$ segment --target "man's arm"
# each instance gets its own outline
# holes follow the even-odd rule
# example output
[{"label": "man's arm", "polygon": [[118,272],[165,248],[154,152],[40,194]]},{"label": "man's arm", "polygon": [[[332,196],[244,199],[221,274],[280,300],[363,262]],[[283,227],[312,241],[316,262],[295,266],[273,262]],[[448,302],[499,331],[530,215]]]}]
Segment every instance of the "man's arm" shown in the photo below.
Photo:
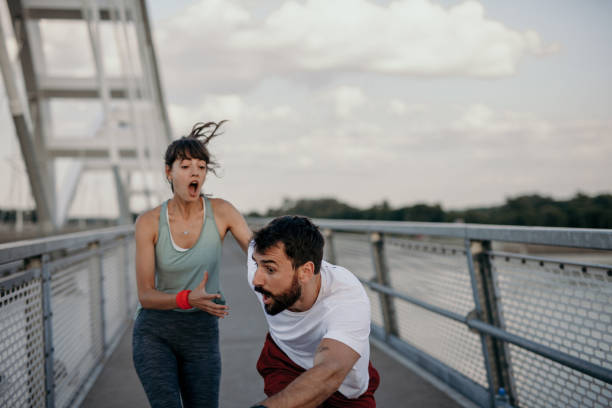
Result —
[{"label": "man's arm", "polygon": [[351,369],[360,357],[358,353],[342,342],[327,338],[322,340],[317,349],[314,359],[314,366],[299,376],[282,391],[259,403],[269,408],[316,407],[332,395],[340,386]]}]

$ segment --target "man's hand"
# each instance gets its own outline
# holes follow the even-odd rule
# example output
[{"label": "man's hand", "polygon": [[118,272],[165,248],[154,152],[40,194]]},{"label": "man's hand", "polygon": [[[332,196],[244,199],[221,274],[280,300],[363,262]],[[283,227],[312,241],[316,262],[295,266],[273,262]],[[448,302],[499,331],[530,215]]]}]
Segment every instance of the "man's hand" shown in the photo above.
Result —
[{"label": "man's hand", "polygon": [[299,376],[282,391],[259,403],[269,408],[317,407],[338,389],[351,369],[360,357],[358,353],[342,342],[331,339],[323,339],[317,349],[314,359],[314,366]]},{"label": "man's hand", "polygon": [[225,305],[220,305],[212,301],[215,299],[221,298],[221,294],[208,294],[205,288],[208,278],[208,272],[206,271],[200,284],[193,290],[189,293],[188,300],[190,305],[217,317],[224,318],[228,313],[229,308]]}]

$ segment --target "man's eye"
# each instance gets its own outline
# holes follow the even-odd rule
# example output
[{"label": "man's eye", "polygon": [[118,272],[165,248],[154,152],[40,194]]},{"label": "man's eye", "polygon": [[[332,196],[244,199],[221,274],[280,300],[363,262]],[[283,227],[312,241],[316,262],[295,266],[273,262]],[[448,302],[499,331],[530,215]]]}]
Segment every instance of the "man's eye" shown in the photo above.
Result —
[{"label": "man's eye", "polygon": [[183,165],[183,166],[180,167],[184,169],[188,168],[188,166],[187,165]]},{"label": "man's eye", "polygon": [[268,273],[272,274],[270,273],[274,273],[274,269],[272,268],[268,268],[270,267],[266,268],[268,272]]}]

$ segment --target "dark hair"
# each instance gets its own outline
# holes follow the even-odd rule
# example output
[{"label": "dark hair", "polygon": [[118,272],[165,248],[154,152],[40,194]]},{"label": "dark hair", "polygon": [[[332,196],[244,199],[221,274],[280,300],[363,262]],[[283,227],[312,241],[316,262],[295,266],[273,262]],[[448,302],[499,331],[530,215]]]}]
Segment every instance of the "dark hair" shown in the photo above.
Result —
[{"label": "dark hair", "polygon": [[218,130],[226,120],[223,120],[217,123],[213,122],[202,123],[204,122],[199,122],[194,125],[190,134],[174,141],[168,146],[164,157],[165,163],[167,166],[171,167],[175,160],[179,160],[195,158],[205,161],[207,165],[207,171],[211,171],[214,175],[218,164],[208,150],[207,146],[211,139],[221,134]]},{"label": "dark hair", "polygon": [[285,253],[292,261],[293,268],[296,268],[311,260],[314,264],[315,268],[314,273],[319,273],[323,255],[324,239],[317,226],[313,224],[309,218],[301,216],[288,215],[275,218],[267,225],[254,234],[255,247],[258,252],[264,252],[281,241],[284,245]]}]

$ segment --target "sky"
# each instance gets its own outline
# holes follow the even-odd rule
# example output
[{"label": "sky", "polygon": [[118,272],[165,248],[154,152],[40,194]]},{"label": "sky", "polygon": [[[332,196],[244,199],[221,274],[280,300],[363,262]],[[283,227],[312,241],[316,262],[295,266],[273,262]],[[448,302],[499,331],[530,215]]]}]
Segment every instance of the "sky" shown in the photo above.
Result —
[{"label": "sky", "polygon": [[148,5],[166,102],[175,138],[188,133],[195,122],[228,119],[224,133],[209,148],[221,164],[220,179],[209,174],[204,191],[227,199],[243,212],[278,207],[284,199],[333,197],[362,208],[386,200],[394,207],[419,203],[440,204],[447,209],[500,204],[514,195],[537,193],[564,200],[578,192],[594,194],[612,191],[609,175],[612,171],[612,27],[612,3],[606,1],[544,0],[540,1],[342,0],[260,1],[252,0],[148,0]]}]

